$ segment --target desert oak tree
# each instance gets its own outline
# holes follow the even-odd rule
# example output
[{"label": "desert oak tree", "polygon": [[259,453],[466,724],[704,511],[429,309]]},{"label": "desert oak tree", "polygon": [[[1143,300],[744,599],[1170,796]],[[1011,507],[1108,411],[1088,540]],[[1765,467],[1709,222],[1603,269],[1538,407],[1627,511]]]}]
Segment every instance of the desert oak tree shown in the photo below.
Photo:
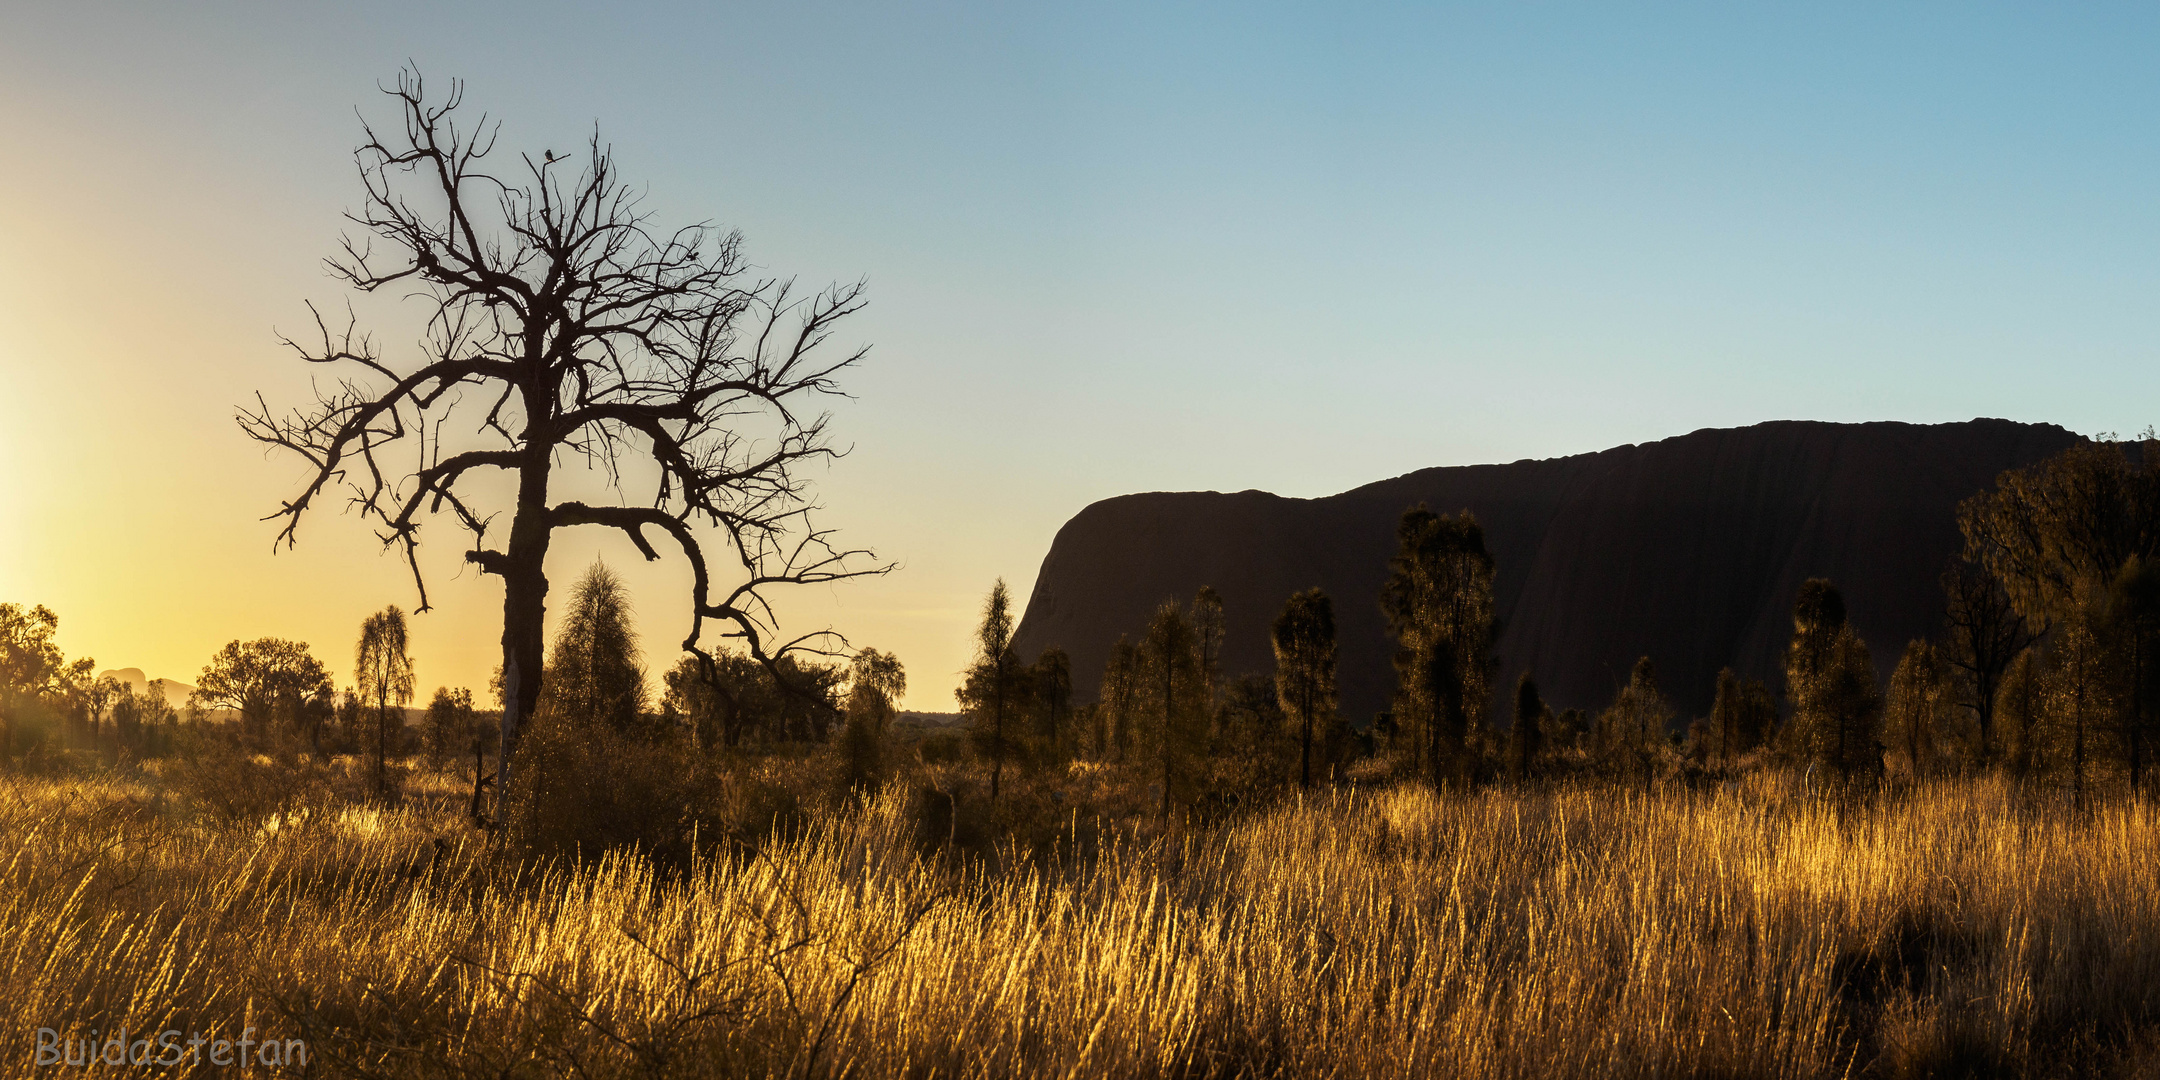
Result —
[{"label": "desert oak tree", "polygon": [[[587,524],[620,531],[647,560],[661,558],[655,539],[677,546],[692,570],[688,650],[713,666],[703,627],[714,620],[768,671],[791,650],[823,651],[826,633],[781,638],[769,589],[883,572],[869,552],[842,550],[813,523],[802,465],[839,454],[826,440],[827,415],[804,411],[838,389],[835,377],[865,354],[824,348],[837,323],[862,306],[861,282],[800,297],[786,280],[760,276],[743,253],[740,234],[703,224],[663,230],[620,174],[596,131],[582,154],[494,157],[498,129],[484,116],[465,124],[459,83],[439,102],[428,99],[418,72],[408,69],[385,91],[402,116],[397,129],[367,127],[355,157],[365,197],[330,271],[360,293],[395,291],[421,298],[429,320],[417,354],[408,363],[386,358],[350,316],[338,331],[316,311],[313,345],[287,340],[304,361],[340,370],[308,407],[277,417],[261,397],[237,418],[247,435],[306,459],[307,480],[276,514],[279,542],[289,546],[307,509],[340,488],[385,544],[406,556],[425,612],[427,593],[417,554],[423,521],[445,513],[471,536],[465,560],[504,581],[501,741],[505,766],[541,689],[546,554],[555,530]],[[617,498],[602,506],[551,495],[551,478],[570,457],[602,471]],[[506,524],[470,479],[504,474],[510,502]]]}]

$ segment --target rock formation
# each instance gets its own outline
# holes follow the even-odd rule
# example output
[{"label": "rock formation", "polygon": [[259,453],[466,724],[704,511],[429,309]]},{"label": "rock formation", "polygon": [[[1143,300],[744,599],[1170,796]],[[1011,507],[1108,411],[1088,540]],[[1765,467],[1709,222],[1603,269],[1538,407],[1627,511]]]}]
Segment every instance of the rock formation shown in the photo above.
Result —
[{"label": "rock formation", "polygon": [[1853,619],[1885,677],[1908,639],[1937,632],[1942,612],[1937,576],[1959,546],[1954,507],[2004,471],[2047,457],[2080,439],[2061,427],[1985,419],[1953,424],[1774,422],[1737,429],[1707,429],[1667,440],[1558,459],[1427,469],[1320,499],[1289,499],[1258,491],[1135,494],[1094,503],[1060,529],[1045,559],[1014,642],[1024,657],[1055,644],[1070,652],[1077,697],[1091,701],[1108,651],[1120,633],[1138,633],[1149,611],[1165,598],[1188,599],[1205,583],[1223,595],[1227,625],[1225,672],[1271,672],[1268,628],[1290,593],[1318,585],[1336,600],[1343,712],[1358,725],[1388,705],[1393,647],[1376,602],[1400,512],[1420,501],[1443,513],[1469,509],[1483,524],[1496,562],[1501,688],[1529,667],[1553,707],[1601,708],[1639,655],[1652,657],[1668,695],[1686,717],[1707,712],[1717,670],[1727,665],[1778,686],[1792,597],[1806,577],[1828,576],[1844,590]]}]

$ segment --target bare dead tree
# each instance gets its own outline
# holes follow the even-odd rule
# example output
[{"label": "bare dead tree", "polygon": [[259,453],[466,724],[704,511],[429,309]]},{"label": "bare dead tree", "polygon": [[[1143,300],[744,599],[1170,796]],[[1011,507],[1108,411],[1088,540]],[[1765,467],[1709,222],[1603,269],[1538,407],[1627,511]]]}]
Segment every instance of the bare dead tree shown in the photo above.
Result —
[{"label": "bare dead tree", "polygon": [[[827,441],[828,415],[804,413],[867,348],[839,355],[824,348],[837,323],[862,307],[862,282],[799,297],[790,281],[758,276],[744,258],[740,233],[702,224],[661,232],[623,181],[596,129],[581,163],[551,150],[493,169],[498,128],[484,114],[469,128],[460,125],[461,83],[439,104],[427,101],[420,72],[408,67],[384,93],[398,104],[402,130],[385,133],[364,122],[365,143],[354,153],[366,198],[329,269],[360,293],[405,289],[430,309],[416,357],[404,364],[385,359],[351,314],[337,330],[311,305],[318,342],[285,341],[304,361],[337,369],[335,389],[318,382],[315,404],[276,418],[261,396],[237,418],[248,436],[306,459],[311,473],[300,493],[267,519],[283,521],[276,543],[293,545],[302,516],[325,492],[338,491],[411,566],[422,613],[430,607],[417,553],[423,521],[445,513],[471,537],[465,560],[505,582],[499,791],[505,788],[522,721],[532,713],[540,692],[546,555],[554,530],[587,524],[618,530],[649,560],[660,558],[654,539],[676,546],[692,566],[691,628],[683,646],[713,670],[703,626],[710,619],[769,670],[790,652],[834,653],[846,643],[828,630],[783,640],[768,592],[778,586],[824,583],[891,570],[867,551],[842,549],[815,524],[801,465],[840,454]],[[576,458],[602,472],[619,503],[599,506],[549,496],[556,467]],[[495,472],[515,478],[507,537],[502,536],[472,479]]]}]

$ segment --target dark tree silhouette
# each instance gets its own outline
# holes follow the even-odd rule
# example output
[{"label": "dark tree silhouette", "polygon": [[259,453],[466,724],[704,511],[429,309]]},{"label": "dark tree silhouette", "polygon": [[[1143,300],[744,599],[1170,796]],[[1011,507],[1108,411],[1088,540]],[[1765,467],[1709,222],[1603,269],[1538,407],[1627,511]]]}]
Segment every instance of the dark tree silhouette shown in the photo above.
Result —
[{"label": "dark tree silhouette", "polygon": [[1212,712],[1217,696],[1219,673],[1226,634],[1225,617],[1221,597],[1212,586],[1202,585],[1190,606],[1189,621],[1194,631],[1207,709]]},{"label": "dark tree silhouette", "polygon": [[2024,778],[2033,771],[2047,693],[2047,674],[2043,669],[2037,649],[2028,649],[2018,654],[2006,668],[1998,686],[1993,711],[1997,723],[1998,759],[2012,777]]},{"label": "dark tree silhouette", "polygon": [[1139,698],[1139,648],[1125,635],[1121,635],[1113,646],[1099,683],[1098,702],[1094,713],[1096,751],[1103,760],[1123,762],[1128,751]]},{"label": "dark tree silhouette", "polygon": [[1946,742],[1955,734],[1950,720],[1953,701],[1950,668],[1940,649],[1924,638],[1910,641],[1891,677],[1883,715],[1883,740],[1889,748],[1902,756],[1913,779],[1928,777]]},{"label": "dark tree silhouette", "polygon": [[431,766],[439,768],[461,750],[473,733],[475,713],[471,691],[465,688],[438,687],[430,702],[427,717],[427,749]]},{"label": "dark tree silhouette", "polygon": [[1382,608],[1400,646],[1395,720],[1412,734],[1417,759],[1436,786],[1471,778],[1470,741],[1488,704],[1492,671],[1491,650],[1497,630],[1493,601],[1494,562],[1485,545],[1482,527],[1467,510],[1458,516],[1438,515],[1421,505],[1405,512],[1397,525],[1398,547],[1382,590]]},{"label": "dark tree silhouette", "polygon": [[41,605],[26,609],[15,603],[0,603],[0,725],[4,725],[4,743],[0,751],[10,754],[26,742],[26,730],[47,721],[73,689],[89,682],[96,663],[89,657],[68,663],[52,640],[58,625],[58,615]]},{"label": "dark tree silhouette", "polygon": [[[231,709],[240,715],[244,730],[257,734],[267,730],[281,703],[305,701],[331,691],[331,679],[322,664],[308,652],[306,643],[270,638],[244,643],[236,640],[223,647],[202,670],[196,689],[190,694],[190,706],[197,709]],[[299,720],[297,710],[290,715]]]},{"label": "dark tree silhouette", "polygon": [[1518,680],[1508,743],[1508,769],[1511,779],[1520,782],[1534,777],[1542,744],[1542,725],[1549,714],[1530,672],[1525,671]]},{"label": "dark tree silhouette", "polygon": [[1629,680],[1616,694],[1614,702],[1598,715],[1596,726],[1596,751],[1600,763],[1614,773],[1648,779],[1653,772],[1655,750],[1663,742],[1675,711],[1662,691],[1655,666],[1650,657],[1638,658],[1632,667]]},{"label": "dark tree silhouette", "polygon": [[1946,596],[1947,660],[1958,672],[1978,724],[1983,754],[1995,751],[1994,703],[2005,669],[2036,638],[2011,603],[2009,595],[1987,570],[1971,560],[1959,558],[1942,574],[1940,582]]},{"label": "dark tree silhouette", "polygon": [[597,723],[624,734],[639,727],[646,703],[645,672],[640,660],[629,597],[618,576],[596,561],[579,581],[561,624],[546,669],[542,706],[574,724]]},{"label": "dark tree silhouette", "polygon": [[849,668],[850,687],[845,708],[846,718],[842,736],[842,754],[848,786],[852,790],[868,790],[875,786],[882,772],[884,743],[888,726],[907,687],[904,668],[897,656],[866,647],[855,654]]},{"label": "dark tree silhouette", "polygon": [[977,655],[966,676],[960,695],[964,707],[975,716],[978,737],[992,761],[991,798],[998,798],[1001,789],[1002,767],[1009,751],[1006,723],[1008,714],[1017,709],[1029,688],[1026,669],[1012,649],[1013,622],[1009,591],[1000,577],[985,601],[983,620],[976,632]]},{"label": "dark tree silhouette", "polygon": [[2126,655],[2120,659],[2124,678],[2123,695],[2128,705],[2121,722],[2122,748],[2127,760],[2129,782],[2133,794],[2144,795],[2144,765],[2155,722],[2160,719],[2160,605],[2160,559],[2132,558],[2127,562],[2110,587],[2107,604],[2109,622]]},{"label": "dark tree silhouette", "polygon": [[[496,130],[485,117],[462,127],[460,83],[440,103],[427,100],[419,73],[407,69],[386,92],[402,114],[399,128],[383,133],[368,125],[356,160],[366,199],[350,219],[363,232],[328,263],[333,274],[359,291],[417,294],[430,309],[421,355],[408,364],[384,359],[351,319],[337,332],[316,312],[317,345],[287,341],[304,361],[346,373],[311,406],[280,419],[261,398],[238,418],[248,436],[299,455],[311,467],[301,491],[278,511],[280,544],[290,545],[316,497],[341,486],[387,547],[401,548],[413,572],[422,612],[429,607],[417,552],[423,520],[446,512],[472,536],[465,560],[504,581],[501,747],[505,782],[520,728],[539,700],[546,593],[545,560],[554,530],[587,524],[620,530],[646,559],[659,559],[654,533],[677,545],[692,567],[691,626],[683,646],[712,668],[702,644],[705,621],[716,620],[766,669],[795,649],[826,652],[827,633],[780,639],[767,589],[886,572],[812,524],[801,464],[838,453],[826,441],[827,416],[801,412],[814,398],[839,392],[834,378],[865,353],[826,354],[835,324],[862,306],[860,282],[798,298],[787,281],[756,277],[737,234],[706,225],[658,230],[596,132],[583,155],[526,155],[496,171]],[[597,506],[551,496],[551,478],[567,456],[602,469],[623,503]],[[515,492],[505,535],[469,480],[507,473]],[[470,426],[474,445],[455,444],[447,432]],[[409,454],[401,468],[388,457],[395,445]]]},{"label": "dark tree silhouette", "polygon": [[409,654],[409,637],[405,614],[394,604],[382,611],[365,618],[356,651],[356,680],[358,692],[362,697],[374,699],[376,711],[375,778],[378,795],[388,793],[387,766],[391,705],[393,701],[401,708],[412,700],[416,686],[412,661]]},{"label": "dark tree silhouette", "polygon": [[1035,734],[1046,753],[1061,753],[1060,747],[1069,741],[1066,721],[1073,693],[1070,658],[1064,649],[1052,645],[1041,652],[1031,670],[1035,684],[1033,696],[1037,705],[1037,726]]},{"label": "dark tree silhouette", "polygon": [[1733,757],[1758,747],[1775,725],[1777,717],[1776,703],[1767,687],[1757,679],[1742,679],[1728,667],[1719,671],[1709,725],[1720,765],[1729,765]]},{"label": "dark tree silhouette", "polygon": [[1300,734],[1300,786],[1311,788],[1315,733],[1326,733],[1337,708],[1336,662],[1337,646],[1331,599],[1321,590],[1317,588],[1292,595],[1273,626],[1272,640],[1276,662],[1275,690],[1281,707]]},{"label": "dark tree silhouette", "polygon": [[1958,517],[1968,559],[1985,567],[2000,582],[2016,609],[2029,623],[2044,626],[2105,588],[2133,557],[2149,561],[2160,556],[2160,442],[2149,432],[2139,440],[2134,462],[2125,443],[2114,441],[2084,442],[2034,466],[2002,473],[1995,489],[1974,495],[1959,506]]},{"label": "dark tree silhouette", "polygon": [[1207,710],[1201,655],[1201,641],[1184,608],[1168,599],[1157,608],[1138,647],[1138,693],[1152,722],[1149,733],[1157,759],[1161,818],[1167,824],[1181,788],[1190,788],[1196,761],[1205,751]]},{"label": "dark tree silhouette", "polygon": [[2141,679],[2147,630],[2140,619],[2122,619],[2124,594],[2115,586],[2160,554],[2160,441],[2150,429],[2133,444],[2111,438],[2075,445],[2045,462],[2001,474],[1994,489],[1974,496],[1958,507],[1967,558],[1984,566],[2001,585],[2017,613],[2041,628],[2042,658],[2054,688],[2030,735],[2042,736],[2033,750],[2052,750],[2065,743],[2076,801],[2084,805],[2091,756],[2113,750],[2142,757],[2142,739],[2117,739],[2113,747],[2092,738],[2104,732],[2122,734],[2142,727],[2143,695],[2130,690]]},{"label": "dark tree silhouette", "polygon": [[1795,600],[1793,635],[1787,651],[1787,693],[1795,705],[1789,732],[1794,751],[1824,764],[1841,777],[1880,772],[1882,747],[1877,737],[1882,700],[1872,659],[1866,646],[1850,626],[1842,593],[1827,579],[1815,578],[1804,582]]}]

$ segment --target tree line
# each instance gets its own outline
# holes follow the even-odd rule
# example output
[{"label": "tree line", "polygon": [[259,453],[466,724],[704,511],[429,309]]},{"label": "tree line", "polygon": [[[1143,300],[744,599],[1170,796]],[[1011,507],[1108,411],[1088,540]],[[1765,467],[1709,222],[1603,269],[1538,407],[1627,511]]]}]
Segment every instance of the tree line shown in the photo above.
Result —
[{"label": "tree line", "polygon": [[[1710,777],[1768,764],[1808,770],[1830,783],[1995,771],[2063,785],[2081,802],[2102,784],[2145,788],[2160,727],[2160,450],[2151,439],[2092,442],[2001,478],[1958,509],[1964,548],[1939,578],[1945,604],[1939,633],[1906,643],[1886,680],[1835,582],[1810,578],[1796,593],[1780,686],[1722,670],[1708,716],[1681,718],[1645,656],[1603,709],[1553,711],[1527,671],[1498,702],[1494,562],[1475,517],[1415,507],[1403,513],[1379,603],[1396,644],[1391,708],[1358,726],[1338,710],[1334,601],[1317,587],[1287,597],[1271,628],[1273,672],[1225,674],[1223,599],[1211,588],[1162,604],[1111,648],[1092,702],[1077,702],[1070,657],[1055,646],[1030,659],[1015,652],[1013,599],[999,580],[986,600],[958,697],[967,726],[965,742],[941,751],[918,740],[921,759],[956,750],[982,764],[993,800],[1020,774],[1084,767],[1121,779],[1158,815],[1360,776],[1410,778],[1442,788],[1579,775],[1638,782],[1671,775]],[[58,651],[50,610],[0,604],[0,739],[15,758],[77,746],[145,758],[171,752],[177,732],[199,728],[237,745],[361,759],[373,790],[390,797],[412,759],[467,775],[475,818],[486,823],[500,769],[492,717],[466,688],[438,687],[418,725],[405,722],[416,687],[405,614],[394,605],[365,619],[355,646],[354,680],[342,689],[304,643],[272,638],[227,643],[205,666],[185,709],[175,709],[155,686],[141,693]],[[900,658],[873,648],[765,662],[743,652],[684,655],[653,684],[642,665],[627,591],[598,563],[577,584],[547,656],[532,720],[534,774],[499,798],[558,804],[627,769],[644,780],[827,743],[847,787],[871,787],[900,765],[893,726],[907,682]]]},{"label": "tree line", "polygon": [[1186,604],[1167,600],[1111,648],[1093,704],[1071,705],[1069,661],[1054,647],[1031,663],[1011,653],[1009,599],[1000,581],[989,596],[961,698],[995,786],[1002,770],[1079,759],[1135,770],[1167,815],[1175,802],[1272,785],[1314,786],[1361,758],[1368,775],[1413,777],[1441,788],[1576,774],[1639,780],[1674,774],[1710,776],[1769,763],[1802,769],[1831,783],[1995,771],[2063,784],[2080,803],[2097,784],[2148,785],[2160,721],[2160,444],[2150,431],[2136,440],[2098,439],[2003,476],[1957,510],[1963,546],[1939,578],[1945,607],[1937,634],[1905,643],[1886,680],[1834,581],[1810,578],[1797,590],[1779,686],[1721,670],[1708,716],[1682,718],[1662,689],[1653,657],[1639,658],[1609,704],[1593,712],[1547,707],[1529,671],[1495,709],[1498,626],[1493,597],[1495,565],[1476,517],[1415,507],[1403,513],[1379,602],[1396,645],[1391,707],[1358,730],[1336,711],[1333,601],[1317,588],[1288,597],[1273,626],[1274,673],[1223,677],[1221,599],[1208,587]]}]

